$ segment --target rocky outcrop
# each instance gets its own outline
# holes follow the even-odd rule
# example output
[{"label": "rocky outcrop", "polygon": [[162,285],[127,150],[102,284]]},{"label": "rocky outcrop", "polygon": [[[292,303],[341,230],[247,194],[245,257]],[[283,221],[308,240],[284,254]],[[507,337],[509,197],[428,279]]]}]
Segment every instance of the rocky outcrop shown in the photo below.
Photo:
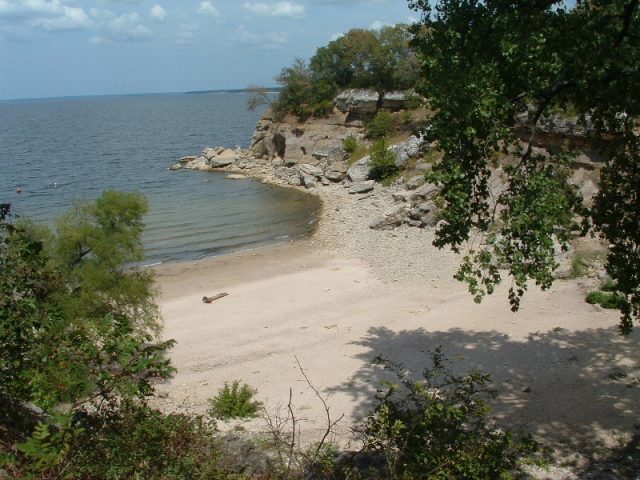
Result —
[{"label": "rocky outcrop", "polygon": [[390,91],[383,94],[380,107],[384,110],[395,111],[399,111],[405,109],[409,92],[403,91]]},{"label": "rocky outcrop", "polygon": [[364,134],[362,121],[349,119],[344,114],[338,112],[323,118],[312,118],[300,123],[296,117],[286,117],[279,122],[268,114],[259,121],[253,136],[250,151],[255,157],[275,160],[285,166],[291,166],[299,164],[312,164],[324,169],[332,164],[344,161],[349,156],[343,147],[343,140],[348,137],[362,138]]},{"label": "rocky outcrop", "polygon": [[347,89],[334,98],[334,105],[341,113],[361,114],[359,115],[374,114],[377,112],[380,99],[380,95],[377,91],[368,89]]}]

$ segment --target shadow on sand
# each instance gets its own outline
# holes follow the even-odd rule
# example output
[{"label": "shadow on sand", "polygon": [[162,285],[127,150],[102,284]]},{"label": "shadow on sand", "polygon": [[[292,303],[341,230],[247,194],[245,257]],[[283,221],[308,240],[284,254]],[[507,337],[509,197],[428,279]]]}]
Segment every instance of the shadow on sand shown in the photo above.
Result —
[{"label": "shadow on sand", "polygon": [[[620,335],[616,327],[573,331],[558,329],[532,334],[527,339],[515,339],[495,331],[467,331],[460,329],[433,332],[421,329],[394,332],[386,328],[371,328],[366,336],[354,343],[367,349],[358,356],[366,363],[349,381],[330,390],[347,394],[357,403],[360,412],[369,412],[376,389],[389,374],[370,362],[377,355],[402,364],[418,377],[430,359],[429,352],[441,344],[444,355],[451,360],[453,372],[462,373],[474,368],[490,374],[498,396],[491,401],[492,413],[499,423],[515,431],[531,433],[544,444],[559,453],[580,452],[593,459],[607,442],[611,446],[624,435],[629,439],[640,427],[637,409],[640,404],[640,330],[626,338]],[[634,447],[637,454],[637,440]]]}]

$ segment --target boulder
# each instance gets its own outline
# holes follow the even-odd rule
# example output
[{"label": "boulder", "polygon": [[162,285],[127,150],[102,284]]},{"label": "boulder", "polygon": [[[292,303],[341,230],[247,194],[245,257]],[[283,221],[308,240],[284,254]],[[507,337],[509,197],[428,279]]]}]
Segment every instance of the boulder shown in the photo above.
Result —
[{"label": "boulder", "polygon": [[349,194],[360,194],[369,192],[373,190],[375,185],[375,181],[373,180],[361,181],[363,182],[356,183],[351,186],[348,191]]},{"label": "boulder", "polygon": [[346,173],[338,171],[333,170],[325,172],[325,177],[329,180],[333,182],[339,182],[345,179],[346,177]]},{"label": "boulder", "polygon": [[286,178],[285,179],[289,185],[296,186],[302,186],[302,182],[303,182],[299,175],[293,175]]},{"label": "boulder", "polygon": [[439,219],[438,210],[437,206],[432,202],[423,202],[413,207],[409,212],[409,217],[411,220],[419,222],[419,226],[423,227],[432,226],[436,225]]},{"label": "boulder", "polygon": [[226,176],[225,179],[234,180],[238,180],[247,179],[248,177],[244,175],[240,174],[230,174]]},{"label": "boulder", "polygon": [[181,157],[177,162],[183,165],[184,165],[191,162],[197,158],[196,156],[183,156],[185,157]]},{"label": "boulder", "polygon": [[231,165],[235,163],[235,159],[231,158],[232,159],[217,157],[215,157],[210,160],[209,161],[209,165],[213,168],[223,168]]},{"label": "boulder", "polygon": [[408,180],[406,184],[406,188],[409,190],[414,190],[418,188],[424,184],[425,180],[424,175],[417,175]]},{"label": "boulder", "polygon": [[395,163],[397,167],[402,167],[407,163],[409,159],[419,155],[424,144],[426,143],[424,138],[413,135],[403,142],[389,147],[389,150],[395,154],[396,158]]},{"label": "boulder", "polygon": [[404,110],[406,106],[407,92],[403,91],[389,91],[384,94],[381,100],[381,108],[386,110],[395,111]]},{"label": "boulder", "polygon": [[342,92],[334,98],[334,103],[337,109],[344,113],[369,114],[374,114],[377,112],[380,96],[377,91],[366,89],[349,89]]},{"label": "boulder", "polygon": [[391,230],[399,226],[404,222],[407,215],[406,207],[402,206],[395,209],[391,211],[386,213],[383,217],[373,222],[368,227],[375,230]]},{"label": "boulder", "polygon": [[187,164],[186,163],[185,168],[195,170],[199,170],[206,171],[211,170],[211,168],[204,157],[198,157],[193,160]]},{"label": "boulder", "polygon": [[441,191],[443,187],[433,184],[429,183],[425,183],[425,184],[413,191],[409,196],[409,201],[416,201],[420,199],[429,200],[437,196]]},{"label": "boulder", "polygon": [[301,175],[302,179],[302,183],[307,189],[314,188],[317,186],[317,180],[316,176],[305,174]]},{"label": "boulder", "polygon": [[358,182],[362,182],[368,179],[369,175],[371,158],[370,156],[366,156],[356,162],[348,169],[347,173],[350,180],[355,183]]},{"label": "boulder", "polygon": [[312,176],[319,177],[323,176],[324,172],[321,168],[314,165],[308,164],[302,164],[298,166],[300,173],[304,175],[308,175]]},{"label": "boulder", "polygon": [[169,169],[173,171],[179,170],[183,168],[183,165],[181,163],[177,163],[173,165],[169,168]]},{"label": "boulder", "polygon": [[233,433],[229,433],[222,438],[219,455],[218,464],[226,473],[239,475],[243,478],[270,478],[273,472],[273,463],[267,451],[261,447],[259,443],[253,439],[245,438]]}]

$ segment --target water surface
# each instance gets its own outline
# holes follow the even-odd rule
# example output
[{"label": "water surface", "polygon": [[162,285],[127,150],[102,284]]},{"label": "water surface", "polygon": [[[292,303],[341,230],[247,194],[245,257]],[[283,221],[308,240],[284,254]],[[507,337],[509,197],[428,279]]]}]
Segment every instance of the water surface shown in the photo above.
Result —
[{"label": "water surface", "polygon": [[251,112],[246,109],[247,93],[220,93],[191,95],[181,94],[74,98],[0,102],[0,203],[12,203],[15,212],[48,223],[77,200],[92,200],[107,188],[141,192],[148,198],[150,205],[144,241],[148,262],[191,259],[252,248],[306,235],[310,231],[319,207],[318,200],[298,191],[265,185],[252,180],[232,181],[217,173],[185,171],[171,172],[167,168],[181,156],[199,154],[203,147],[218,145],[247,147],[260,112]]}]

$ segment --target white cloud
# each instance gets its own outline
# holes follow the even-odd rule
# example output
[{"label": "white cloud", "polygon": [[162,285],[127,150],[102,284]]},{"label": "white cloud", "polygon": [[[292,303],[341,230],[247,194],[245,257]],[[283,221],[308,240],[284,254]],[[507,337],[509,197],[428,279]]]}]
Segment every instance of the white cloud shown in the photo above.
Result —
[{"label": "white cloud", "polygon": [[53,32],[60,31],[82,30],[90,27],[92,23],[89,17],[81,7],[70,7],[64,4],[59,0],[22,0],[18,1],[8,0],[0,0],[0,24],[6,24],[14,29],[22,27],[27,28],[40,29]]},{"label": "white cloud", "polygon": [[207,15],[211,16],[215,18],[219,18],[220,14],[216,7],[213,5],[211,1],[207,0],[200,2],[199,9],[198,7],[198,12]]},{"label": "white cloud", "polygon": [[245,26],[243,25],[237,28],[231,38],[237,45],[249,47],[268,48],[276,48],[287,42],[288,38],[285,33],[275,33],[277,32],[263,34],[261,35],[247,30]]},{"label": "white cloud", "polygon": [[278,17],[294,18],[296,19],[304,17],[305,13],[305,7],[294,2],[286,1],[280,1],[274,3],[256,2],[254,3],[248,2],[244,4],[244,8],[256,15]]},{"label": "white cloud", "polygon": [[62,15],[56,16],[52,18],[40,18],[33,21],[33,26],[40,27],[47,31],[62,31],[83,30],[92,26],[92,23],[88,16],[82,8],[70,7],[64,6]]},{"label": "white cloud", "polygon": [[119,15],[107,10],[92,9],[90,12],[93,19],[98,23],[97,34],[89,39],[89,43],[96,45],[117,42],[132,42],[149,40],[152,35],[152,31],[142,23],[142,19],[138,13],[127,13]]},{"label": "white cloud", "polygon": [[339,39],[340,38],[344,36],[344,33],[335,33],[331,35],[330,40],[330,41],[334,41]]},{"label": "white cloud", "polygon": [[157,4],[151,8],[150,13],[151,18],[155,21],[159,23],[161,23],[165,21],[167,17],[167,13],[165,9],[161,6]]}]

